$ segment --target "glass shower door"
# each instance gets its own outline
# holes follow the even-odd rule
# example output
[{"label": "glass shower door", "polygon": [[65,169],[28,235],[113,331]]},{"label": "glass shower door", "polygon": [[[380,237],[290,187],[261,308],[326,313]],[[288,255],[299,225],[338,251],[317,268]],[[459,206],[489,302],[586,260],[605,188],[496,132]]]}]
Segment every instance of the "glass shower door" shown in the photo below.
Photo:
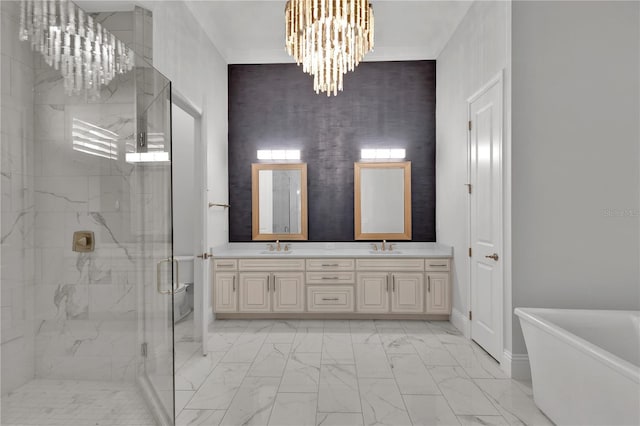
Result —
[{"label": "glass shower door", "polygon": [[171,98],[170,81],[150,67],[140,67],[136,72],[137,132],[135,146],[128,147],[127,158],[128,162],[135,165],[134,172],[138,199],[136,220],[140,230],[141,267],[140,274],[143,305],[140,324],[142,364],[141,369],[141,381],[162,424],[174,424],[174,362],[173,295],[178,271],[173,255],[172,214],[172,200],[171,123]]}]

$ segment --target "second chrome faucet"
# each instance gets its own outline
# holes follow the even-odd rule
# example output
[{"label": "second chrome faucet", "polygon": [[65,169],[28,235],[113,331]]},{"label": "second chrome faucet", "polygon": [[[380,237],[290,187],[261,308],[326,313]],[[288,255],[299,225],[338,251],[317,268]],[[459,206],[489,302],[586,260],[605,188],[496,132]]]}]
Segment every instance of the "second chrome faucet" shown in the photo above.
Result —
[{"label": "second chrome faucet", "polygon": [[[381,243],[381,251],[392,251],[393,249],[394,244],[392,243],[387,243],[384,239]],[[372,243],[373,249],[373,251],[378,251],[378,247],[376,243]]]}]

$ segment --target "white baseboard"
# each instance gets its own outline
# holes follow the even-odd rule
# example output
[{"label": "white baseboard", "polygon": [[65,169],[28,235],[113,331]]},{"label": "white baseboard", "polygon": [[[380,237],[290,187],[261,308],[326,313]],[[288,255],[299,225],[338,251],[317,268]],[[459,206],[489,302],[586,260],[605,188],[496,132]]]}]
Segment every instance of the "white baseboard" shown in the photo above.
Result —
[{"label": "white baseboard", "polygon": [[452,309],[452,312],[450,317],[450,321],[466,338],[470,338],[470,324],[468,318],[463,313],[456,309]]},{"label": "white baseboard", "polygon": [[512,379],[531,380],[531,373],[529,359],[527,354],[513,354],[506,349],[503,354],[503,369]]}]

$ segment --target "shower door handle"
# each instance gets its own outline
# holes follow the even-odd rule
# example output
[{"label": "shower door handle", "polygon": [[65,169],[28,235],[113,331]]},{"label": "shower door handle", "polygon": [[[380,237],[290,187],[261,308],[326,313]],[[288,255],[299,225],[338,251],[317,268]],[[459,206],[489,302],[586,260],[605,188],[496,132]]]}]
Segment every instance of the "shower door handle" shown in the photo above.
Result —
[{"label": "shower door handle", "polygon": [[[173,294],[176,289],[177,291],[179,284],[179,265],[178,261],[174,258],[168,258],[164,259],[157,263],[156,272],[156,279],[157,289],[158,293],[167,295],[169,294]],[[175,263],[176,278],[174,283],[173,279],[173,275],[171,278],[172,282],[171,289],[167,290],[162,290],[161,268],[164,263]]]}]

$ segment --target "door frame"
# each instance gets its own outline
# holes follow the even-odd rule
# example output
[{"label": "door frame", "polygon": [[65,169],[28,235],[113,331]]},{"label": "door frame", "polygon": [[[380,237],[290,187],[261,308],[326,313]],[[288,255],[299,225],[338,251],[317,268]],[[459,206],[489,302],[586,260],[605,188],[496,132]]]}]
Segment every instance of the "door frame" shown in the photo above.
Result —
[{"label": "door frame", "polygon": [[[194,121],[194,180],[196,187],[197,218],[194,222],[194,245],[193,249],[194,257],[194,321],[195,333],[201,336],[202,355],[206,355],[206,336],[208,329],[209,316],[208,312],[210,296],[209,276],[210,268],[207,260],[197,258],[194,254],[208,252],[207,247],[208,231],[207,162],[207,145],[204,137],[205,133],[203,111],[185,95],[172,86],[172,103],[192,117]],[[196,277],[201,276],[202,286],[195,286]]]},{"label": "door frame", "polygon": [[[467,98],[467,120],[471,122],[471,108],[472,104],[496,85],[500,88],[501,109],[500,113],[501,130],[499,179],[500,185],[499,197],[500,195],[499,222],[498,250],[503,260],[499,265],[502,277],[499,294],[499,311],[500,319],[498,324],[499,346],[501,350],[497,360],[504,369],[505,363],[505,339],[504,335],[505,325],[505,293],[507,285],[505,254],[505,212],[505,180],[505,150],[507,117],[505,115],[505,72],[503,68],[472,95]],[[473,287],[472,276],[472,259],[468,257],[467,273],[468,275],[467,312],[472,311],[472,291]],[[471,197],[467,196],[467,236],[468,246],[472,248],[472,236]],[[471,153],[472,133],[470,129],[467,133],[467,182],[471,184]],[[473,340],[471,320],[466,315],[469,339]]]}]

